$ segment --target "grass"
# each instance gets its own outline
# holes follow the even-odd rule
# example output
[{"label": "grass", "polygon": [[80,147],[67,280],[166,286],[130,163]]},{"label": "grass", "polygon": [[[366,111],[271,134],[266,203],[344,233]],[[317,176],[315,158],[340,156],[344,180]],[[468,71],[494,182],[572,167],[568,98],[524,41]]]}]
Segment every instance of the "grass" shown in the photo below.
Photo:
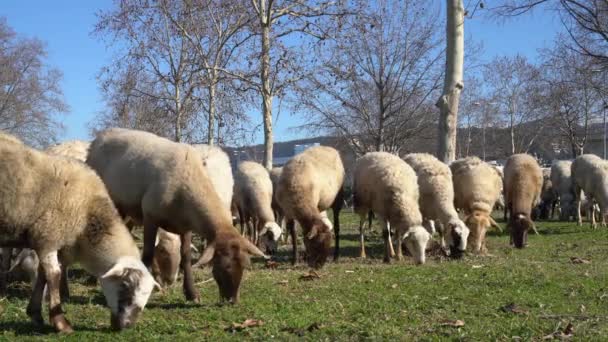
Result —
[{"label": "grass", "polygon": [[[27,283],[13,283],[10,297],[0,299],[0,339],[11,340],[22,338],[29,340],[162,340],[271,340],[362,340],[509,340],[513,339],[538,340],[557,331],[563,331],[570,322],[574,328],[572,337],[577,340],[603,340],[608,334],[608,230],[577,227],[574,223],[556,222],[538,222],[540,236],[530,236],[529,247],[523,250],[515,250],[508,245],[508,236],[494,234],[488,237],[488,248],[491,256],[467,256],[459,262],[431,256],[423,266],[414,266],[410,260],[386,265],[382,263],[381,239],[379,233],[369,234],[368,260],[357,260],[358,251],[357,218],[346,212],[343,216],[343,258],[337,263],[330,262],[320,272],[320,278],[308,282],[299,278],[309,270],[303,264],[293,267],[287,262],[280,262],[277,270],[266,269],[261,262],[255,262],[242,283],[241,304],[234,306],[217,306],[218,292],[215,282],[203,282],[211,278],[209,269],[197,270],[196,275],[202,304],[185,303],[179,283],[163,293],[154,293],[137,327],[120,333],[109,331],[109,315],[99,288],[86,284],[87,275],[76,269],[71,274],[72,299],[63,307],[77,332],[68,336],[57,336],[49,325],[42,330],[34,328],[25,313],[29,292]],[[263,325],[236,331],[228,329],[234,321],[240,323],[250,318],[263,321]],[[464,321],[464,326],[454,328],[444,323],[456,320]],[[579,264],[571,262],[572,256],[591,261]],[[512,303],[516,305],[515,311],[501,309]]]}]

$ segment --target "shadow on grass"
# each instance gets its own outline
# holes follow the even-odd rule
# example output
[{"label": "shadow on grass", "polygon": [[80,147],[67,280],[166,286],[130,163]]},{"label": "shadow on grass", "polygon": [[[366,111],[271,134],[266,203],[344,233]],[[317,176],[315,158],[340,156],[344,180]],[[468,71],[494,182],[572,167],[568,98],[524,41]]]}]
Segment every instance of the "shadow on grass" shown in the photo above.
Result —
[{"label": "shadow on grass", "polygon": [[[47,335],[52,336],[56,334],[56,336],[62,336],[57,334],[55,330],[51,325],[47,324],[42,326],[38,326],[34,324],[29,321],[2,321],[0,324],[0,331],[7,332],[12,332],[16,335],[21,336],[34,336]],[[109,327],[95,329],[87,326],[73,325],[74,331],[96,332],[107,333],[114,331]]]},{"label": "shadow on grass", "polygon": [[174,309],[184,309],[203,308],[210,307],[210,305],[208,304],[201,304],[190,302],[167,303],[150,302],[146,306],[146,308],[151,309],[173,310]]}]

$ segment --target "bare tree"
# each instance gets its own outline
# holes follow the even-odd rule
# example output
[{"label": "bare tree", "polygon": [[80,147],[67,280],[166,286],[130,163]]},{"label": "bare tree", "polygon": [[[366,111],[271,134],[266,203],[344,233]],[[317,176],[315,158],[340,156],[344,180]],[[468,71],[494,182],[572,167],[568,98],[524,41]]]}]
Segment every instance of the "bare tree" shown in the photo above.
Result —
[{"label": "bare tree", "polygon": [[[529,63],[525,57],[518,55],[513,57],[498,57],[486,65],[483,73],[485,81],[489,87],[490,95],[505,123],[509,130],[511,153],[527,152],[543,129],[547,122],[540,120],[546,114],[543,110],[540,100],[541,76],[539,68]],[[534,121],[534,125],[529,124]]]},{"label": "bare tree", "polygon": [[536,8],[544,7],[545,9],[552,10],[558,13],[571,39],[572,43],[568,47],[577,51],[580,53],[591,57],[604,68],[608,68],[608,1],[604,0],[500,0],[498,5],[494,8],[494,13],[503,16],[517,16],[528,12]]},{"label": "bare tree", "polygon": [[[184,7],[188,2],[164,0],[121,0],[116,2],[116,8],[98,14],[98,21],[95,28],[95,33],[103,37],[110,37],[110,41],[124,43],[124,53],[109,66],[103,70],[100,78],[111,78],[123,71],[134,67],[141,73],[147,73],[146,80],[154,84],[140,87],[140,81],[134,91],[162,103],[173,122],[173,139],[180,142],[184,136],[183,130],[199,111],[200,102],[194,100],[197,90],[201,87],[200,68],[196,60],[196,51],[193,50],[188,38],[172,24],[172,20],[186,26],[188,12]],[[152,88],[154,93],[146,92]]]},{"label": "bare tree", "polygon": [[257,60],[259,64],[253,66],[258,69],[258,78],[253,81],[252,86],[262,95],[262,112],[264,127],[264,153],[263,164],[268,169],[272,169],[273,147],[272,118],[273,96],[284,94],[290,86],[302,78],[302,74],[298,70],[304,62],[301,58],[306,56],[302,54],[297,55],[292,43],[290,43],[288,38],[296,34],[300,35],[300,48],[304,48],[304,38],[308,37],[313,40],[324,40],[329,36],[332,19],[336,20],[344,14],[338,10],[335,1],[309,0],[250,0],[252,12],[256,18],[256,23],[252,28],[259,36]]},{"label": "bare tree", "polygon": [[0,18],[0,130],[15,134],[28,143],[41,147],[56,141],[58,135],[63,128],[57,117],[58,114],[66,113],[69,109],[63,98],[63,94],[60,85],[62,74],[59,70],[50,67],[45,60],[47,56],[43,42],[37,39],[19,37],[9,26],[4,18]]},{"label": "bare tree", "polygon": [[437,34],[440,25],[436,19],[439,9],[431,10],[418,1],[399,1],[384,0],[373,3],[365,1],[355,2],[351,11],[357,10],[357,14],[344,19],[339,34],[314,51],[320,60],[314,71],[298,87],[296,94],[300,112],[307,113],[309,118],[308,128],[336,134],[346,140],[356,153],[363,154],[369,151],[390,151],[397,154],[411,137],[418,135],[432,123],[432,97],[437,95],[442,73],[442,38]]},{"label": "bare tree", "polygon": [[447,6],[446,15],[447,13],[446,38],[447,45],[446,52],[446,68],[443,93],[435,105],[440,108],[439,129],[438,158],[446,163],[455,160],[457,124],[457,119],[460,94],[464,87],[463,80],[464,52],[464,26],[465,10],[462,0],[446,0]]},{"label": "bare tree", "polygon": [[592,58],[583,56],[563,46],[564,40],[558,39],[552,49],[544,51],[543,79],[546,86],[544,87],[546,107],[554,116],[552,121],[553,126],[570,144],[572,156],[576,156],[583,153],[588,136],[590,124],[602,108],[603,103],[601,87],[599,87],[597,74],[593,68],[594,64]]}]

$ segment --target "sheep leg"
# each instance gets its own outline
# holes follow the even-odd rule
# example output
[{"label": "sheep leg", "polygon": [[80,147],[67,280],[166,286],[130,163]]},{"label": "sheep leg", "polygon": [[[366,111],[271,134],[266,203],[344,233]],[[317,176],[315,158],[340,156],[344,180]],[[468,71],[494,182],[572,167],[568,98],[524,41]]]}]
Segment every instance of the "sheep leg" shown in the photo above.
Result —
[{"label": "sheep leg", "polygon": [[69,291],[68,280],[68,272],[67,267],[62,264],[61,267],[61,280],[60,287],[61,301],[65,302],[65,301],[69,300],[70,295]]},{"label": "sheep leg", "polygon": [[381,224],[383,233],[385,248],[385,253],[384,262],[388,263],[390,262],[390,258],[394,256],[394,251],[390,235],[390,227],[387,226],[387,221],[383,218],[381,218]]},{"label": "sheep leg", "polygon": [[340,252],[340,243],[339,239],[340,227],[340,212],[342,208],[344,201],[344,196],[343,189],[340,189],[337,194],[332,205],[332,209],[334,222],[333,221],[334,227],[334,237],[335,241],[334,254],[334,261],[338,260]]},{"label": "sheep leg", "polygon": [[577,213],[576,211],[577,217],[577,224],[578,226],[582,226],[581,206],[581,194],[580,196],[581,189],[577,187],[575,187],[575,198],[577,205]]},{"label": "sheep leg", "polygon": [[255,243],[255,241],[254,228],[250,219],[247,219],[246,222],[249,238],[249,240]]},{"label": "sheep leg", "polygon": [[594,229],[598,228],[597,227],[597,225],[595,217],[595,211],[594,204],[591,198],[592,197],[589,197],[589,201],[590,205],[587,210],[588,216],[590,217],[591,223],[591,227]]},{"label": "sheep leg", "polygon": [[297,240],[295,226],[295,221],[292,219],[288,219],[286,224],[287,230],[288,230],[291,237],[292,243],[292,264],[294,265],[297,263],[298,259]]},{"label": "sheep leg", "polygon": [[42,256],[41,255],[40,262],[42,267],[48,284],[49,300],[49,315],[50,321],[57,331],[63,333],[69,333],[73,332],[71,325],[64,316],[64,315],[61,305],[60,286],[61,280],[61,267],[58,258],[57,251],[55,251]]},{"label": "sheep leg", "polygon": [[192,301],[199,303],[200,301],[200,297],[194,286],[194,281],[192,272],[191,255],[191,248],[192,232],[190,231],[180,235],[181,243],[181,249],[180,247],[181,257],[180,266],[183,272],[184,276],[183,285],[183,290],[187,301]]},{"label": "sheep leg", "polygon": [[148,220],[144,219],[144,241],[142,261],[146,267],[150,268],[152,264],[154,253],[156,238],[158,230],[158,226],[155,223],[147,221]]},{"label": "sheep leg", "polygon": [[360,223],[359,227],[360,237],[360,258],[366,258],[365,247],[364,231],[364,227],[365,219],[366,221],[365,215],[360,215]]},{"label": "sheep leg", "polygon": [[8,281],[8,273],[11,266],[11,260],[13,249],[11,248],[2,248],[2,262],[0,272],[0,294],[2,295],[6,294]]},{"label": "sheep leg", "polygon": [[[402,249],[403,239],[404,234],[398,231],[396,232],[397,236],[397,249],[396,256],[397,260],[401,261],[403,258],[403,253]],[[411,250],[410,253],[411,254],[412,254]]]},{"label": "sheep leg", "polygon": [[243,213],[240,207],[237,207],[238,214],[239,216],[239,220],[241,231],[241,236],[245,236],[245,223]]},{"label": "sheep leg", "polygon": [[42,315],[42,301],[45,287],[46,283],[46,278],[41,264],[38,269],[36,280],[33,287],[31,296],[26,311],[27,314],[36,326],[40,326],[44,325],[44,321]]}]

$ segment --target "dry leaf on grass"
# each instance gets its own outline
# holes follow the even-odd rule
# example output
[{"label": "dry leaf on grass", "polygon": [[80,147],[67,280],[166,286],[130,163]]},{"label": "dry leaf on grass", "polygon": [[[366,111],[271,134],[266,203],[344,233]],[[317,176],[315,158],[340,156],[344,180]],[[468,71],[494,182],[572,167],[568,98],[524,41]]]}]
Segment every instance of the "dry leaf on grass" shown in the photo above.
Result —
[{"label": "dry leaf on grass", "polygon": [[474,269],[478,269],[484,267],[484,265],[472,265],[473,270]]},{"label": "dry leaf on grass", "polygon": [[571,257],[570,259],[571,263],[576,264],[589,264],[592,262],[589,260],[583,259],[579,257]]},{"label": "dry leaf on grass", "polygon": [[573,337],[574,325],[573,327],[572,323],[568,323],[564,330],[562,331],[557,330],[551,334],[544,336],[543,339],[544,340],[561,339],[559,340],[569,339]]},{"label": "dry leaf on grass", "polygon": [[312,270],[306,274],[300,276],[298,280],[309,281],[321,278],[320,277],[320,276],[316,271]]},{"label": "dry leaf on grass", "polygon": [[520,307],[514,303],[510,303],[500,308],[501,310],[502,311],[507,313],[522,314],[527,314],[528,312],[529,311],[525,309]]},{"label": "dry leaf on grass", "polygon": [[288,280],[282,280],[278,282],[275,284],[282,285],[287,285],[289,283]]},{"label": "dry leaf on grass", "polygon": [[238,323],[234,322],[228,327],[224,329],[227,331],[232,332],[239,331],[243,330],[247,328],[256,327],[262,326],[264,323],[263,321],[254,319],[247,319],[242,323]]},{"label": "dry leaf on grass", "polygon": [[441,327],[442,326],[455,327],[457,328],[462,327],[465,325],[465,322],[461,320],[447,320],[440,322]]}]

